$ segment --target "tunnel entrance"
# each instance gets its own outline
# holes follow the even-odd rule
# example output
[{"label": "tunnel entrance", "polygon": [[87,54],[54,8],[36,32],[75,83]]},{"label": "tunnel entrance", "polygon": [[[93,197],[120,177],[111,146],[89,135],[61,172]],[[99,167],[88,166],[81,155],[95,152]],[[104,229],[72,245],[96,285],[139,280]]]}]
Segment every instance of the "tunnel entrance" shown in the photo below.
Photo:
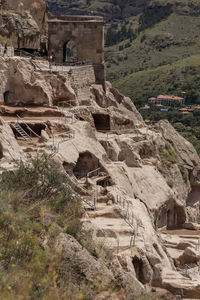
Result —
[{"label": "tunnel entrance", "polygon": [[156,221],[157,224],[156,224],[158,228],[160,228],[166,226],[167,229],[172,229],[181,228],[186,219],[185,211],[184,210],[181,206],[173,205],[172,204],[168,207],[164,207],[166,208],[161,209]]},{"label": "tunnel entrance", "polygon": [[96,130],[103,131],[109,131],[110,129],[110,116],[106,114],[92,114]]},{"label": "tunnel entrance", "polygon": [[[32,137],[35,137],[34,133],[30,130],[33,130],[37,135],[41,136],[41,131],[46,129],[46,125],[42,123],[36,123],[34,124],[30,123],[32,124],[27,123],[27,126],[25,123],[21,123],[19,124],[28,135]],[[16,138],[21,136],[16,129],[13,126],[11,127]]]},{"label": "tunnel entrance", "polygon": [[3,149],[1,143],[0,146],[0,161],[3,157]]},{"label": "tunnel entrance", "polygon": [[3,96],[4,98],[4,105],[9,105],[9,91],[5,91],[7,92],[4,92]]},{"label": "tunnel entrance", "polygon": [[92,171],[98,169],[96,168],[101,168],[103,171],[103,168],[99,162],[98,158],[97,158],[92,154],[90,152],[86,151],[87,152],[80,153],[79,156],[77,163],[73,170],[74,174],[78,179],[80,178],[87,177],[87,174]]},{"label": "tunnel entrance", "polygon": [[133,265],[135,270],[136,276],[136,277],[140,282],[144,284],[145,282],[143,270],[143,263],[141,259],[136,256],[134,256],[132,260]]}]

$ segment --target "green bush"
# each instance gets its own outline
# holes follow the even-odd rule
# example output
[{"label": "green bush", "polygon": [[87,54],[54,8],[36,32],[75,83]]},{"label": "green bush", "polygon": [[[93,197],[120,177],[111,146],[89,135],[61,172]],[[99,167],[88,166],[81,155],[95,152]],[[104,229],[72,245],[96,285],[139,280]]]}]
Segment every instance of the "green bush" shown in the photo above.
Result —
[{"label": "green bush", "polygon": [[170,178],[169,180],[168,178],[167,183],[170,188],[173,188],[174,184],[174,183]]},{"label": "green bush", "polygon": [[179,164],[178,166],[182,176],[185,183],[187,183],[188,179],[188,171],[187,170],[183,165]]},{"label": "green bush", "polygon": [[178,157],[175,151],[168,142],[167,144],[166,142],[165,147],[160,147],[159,150],[160,155],[162,163],[168,165],[173,163],[177,163],[178,159]]}]

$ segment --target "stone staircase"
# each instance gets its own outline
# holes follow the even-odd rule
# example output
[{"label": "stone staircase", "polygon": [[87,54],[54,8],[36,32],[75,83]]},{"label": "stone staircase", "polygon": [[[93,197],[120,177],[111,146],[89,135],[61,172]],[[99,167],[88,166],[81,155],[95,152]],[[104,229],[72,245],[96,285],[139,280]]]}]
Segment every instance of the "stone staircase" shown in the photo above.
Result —
[{"label": "stone staircase", "polygon": [[133,233],[134,235],[133,229],[124,219],[119,212],[119,207],[113,204],[109,206],[109,200],[105,197],[103,202],[102,196],[99,203],[98,198],[97,199],[96,210],[92,211],[88,211],[87,214],[83,220],[83,222],[89,222],[91,227],[94,229],[96,238],[100,241],[106,244],[106,246],[114,251],[120,252],[128,249],[132,246],[133,240]]}]

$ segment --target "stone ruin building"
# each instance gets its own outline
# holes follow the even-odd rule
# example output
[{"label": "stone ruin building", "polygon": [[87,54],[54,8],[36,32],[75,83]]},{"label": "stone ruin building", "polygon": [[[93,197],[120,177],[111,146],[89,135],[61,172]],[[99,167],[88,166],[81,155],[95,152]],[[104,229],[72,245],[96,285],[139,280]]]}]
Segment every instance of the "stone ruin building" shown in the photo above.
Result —
[{"label": "stone ruin building", "polygon": [[63,16],[65,17],[53,18],[48,21],[48,50],[49,54],[53,53],[55,58],[55,62],[60,64],[68,62],[71,58],[71,62],[86,63],[90,62],[93,64],[97,83],[104,84],[105,80],[104,67],[104,22],[102,17],[92,16]]}]

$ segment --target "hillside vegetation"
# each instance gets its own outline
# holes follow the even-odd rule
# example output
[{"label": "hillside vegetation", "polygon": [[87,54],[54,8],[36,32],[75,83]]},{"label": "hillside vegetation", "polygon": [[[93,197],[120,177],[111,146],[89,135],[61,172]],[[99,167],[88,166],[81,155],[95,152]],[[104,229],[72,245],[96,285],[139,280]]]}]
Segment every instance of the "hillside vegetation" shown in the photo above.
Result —
[{"label": "hillside vegetation", "polygon": [[[151,76],[153,72],[155,77],[160,66],[170,65],[172,77],[176,76],[176,72],[172,65],[177,61],[184,66],[186,58],[200,53],[200,37],[198,33],[198,29],[200,25],[199,11],[200,7],[200,1],[186,3],[186,1],[169,1],[169,3],[165,3],[165,9],[161,6],[152,5],[147,8],[142,15],[133,18],[125,21],[132,24],[132,29],[136,34],[136,38],[132,40],[126,40],[106,49],[107,73],[108,79],[114,82],[115,86],[121,88],[123,81],[123,89],[120,90],[128,95],[134,100],[136,95],[134,87],[139,75],[137,73],[144,70],[151,72],[143,73],[144,78],[140,80],[140,90],[137,99],[144,102],[148,96],[152,96],[152,88],[150,84],[149,89],[145,89],[145,99],[140,96],[144,93],[143,88],[151,82]],[[164,89],[165,83],[161,88],[158,86],[154,88],[154,95],[160,92],[164,93],[169,92],[169,84]],[[169,79],[163,77],[164,81],[168,81]],[[192,66],[194,66],[194,61],[191,59]],[[136,89],[138,93],[138,83]],[[193,79],[196,78],[194,73]]]},{"label": "hillside vegetation", "polygon": [[[81,220],[84,210],[79,198],[71,193],[64,173],[60,171],[58,165],[51,160],[47,155],[35,158],[29,157],[26,162],[15,161],[15,171],[3,170],[0,176],[0,300],[86,300],[101,299],[106,295],[105,299],[130,300],[129,294],[124,292],[119,280],[116,280],[108,269],[113,257],[110,251],[102,244],[93,241],[91,232],[83,228]],[[158,300],[159,297],[149,295],[143,296],[135,296],[134,300]]]},{"label": "hillside vegetation", "polygon": [[150,0],[110,0],[106,1],[102,0],[46,0],[52,13],[56,15],[63,14],[95,14],[99,15],[104,16],[107,21],[120,20],[131,16],[139,14]]},{"label": "hillside vegetation", "polygon": [[58,170],[58,166],[54,163],[49,161],[47,155],[36,159],[29,158],[28,163],[16,162],[16,171],[12,172],[4,170],[1,176],[0,203],[0,300],[29,299],[43,299],[54,300],[67,299],[71,300],[86,299],[94,299],[95,295],[104,290],[110,289],[94,277],[92,282],[88,282],[76,260],[68,260],[63,256],[58,254],[55,247],[56,238],[62,233],[68,233],[74,237],[85,247],[90,251],[95,258],[99,257],[99,252],[91,238],[90,233],[83,230],[81,223],[81,219],[83,212],[82,206],[79,200],[73,197],[69,191],[63,184],[66,180],[63,174]]},{"label": "hillside vegetation", "polygon": [[159,67],[141,71],[131,74],[115,81],[114,84],[117,87],[124,93],[132,98],[134,102],[138,105],[142,105],[147,102],[148,97],[152,96],[156,96],[162,93],[172,94],[176,94],[181,95],[182,91],[186,91],[186,101],[192,100],[193,99],[196,104],[200,103],[200,93],[198,88],[200,84],[200,54],[198,55],[194,55],[184,59],[179,60],[173,63],[168,64]]}]

